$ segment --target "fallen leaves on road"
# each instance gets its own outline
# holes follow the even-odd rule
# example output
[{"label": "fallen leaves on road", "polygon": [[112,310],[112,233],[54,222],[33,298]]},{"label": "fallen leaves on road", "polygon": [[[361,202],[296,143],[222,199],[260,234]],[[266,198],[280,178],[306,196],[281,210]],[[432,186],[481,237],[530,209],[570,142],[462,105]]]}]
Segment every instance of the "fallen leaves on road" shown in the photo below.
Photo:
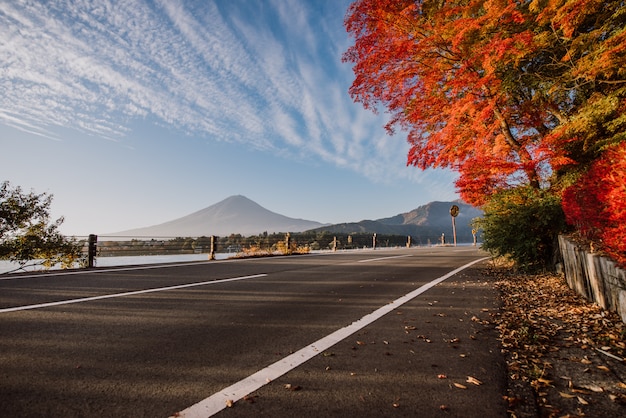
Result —
[{"label": "fallen leaves on road", "polygon": [[[626,410],[620,404],[621,399],[626,399],[626,365],[623,360],[626,355],[626,326],[616,314],[587,301],[568,287],[563,277],[551,274],[526,275],[512,271],[511,268],[493,265],[486,269],[485,274],[495,276],[503,304],[500,314],[491,314],[496,320],[501,342],[502,351],[506,355],[510,380],[523,382],[533,388],[536,402],[540,409],[539,414],[543,417],[580,416],[626,416]],[[520,403],[516,394],[509,393],[506,397],[512,407]]]}]

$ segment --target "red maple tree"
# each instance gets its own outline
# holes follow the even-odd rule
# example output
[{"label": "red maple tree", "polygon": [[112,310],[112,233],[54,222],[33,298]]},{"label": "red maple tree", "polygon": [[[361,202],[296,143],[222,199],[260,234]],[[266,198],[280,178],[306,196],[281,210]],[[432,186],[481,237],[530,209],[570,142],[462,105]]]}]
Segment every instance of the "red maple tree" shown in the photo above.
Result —
[{"label": "red maple tree", "polygon": [[386,127],[391,133],[397,128],[406,131],[410,148],[407,163],[423,169],[430,167],[449,167],[461,173],[456,187],[468,203],[481,205],[496,191],[521,184],[539,188],[577,164],[590,162],[599,155],[604,145],[624,140],[626,93],[624,7],[620,1],[601,2],[594,0],[535,0],[528,2],[509,0],[420,0],[357,0],[349,7],[344,26],[356,41],[344,54],[344,61],[353,63],[355,79],[350,89],[351,96],[367,108],[376,111],[382,106],[392,115]]},{"label": "red maple tree", "polygon": [[407,131],[410,145],[408,163],[423,169],[430,167],[448,167],[458,170],[462,175],[457,185],[466,201],[481,204],[494,189],[520,177],[538,186],[541,159],[536,155],[537,133],[526,123],[543,119],[541,112],[527,107],[507,94],[500,72],[501,68],[533,47],[531,32],[524,27],[524,17],[515,10],[515,2],[494,0],[489,8],[483,8],[483,1],[455,2],[426,2],[386,0],[361,0],[352,4],[346,18],[346,28],[355,38],[355,44],[344,54],[344,60],[354,63],[355,80],[349,93],[367,108],[375,109],[378,104],[384,104],[391,114],[391,119],[385,128],[392,132],[396,126]]}]

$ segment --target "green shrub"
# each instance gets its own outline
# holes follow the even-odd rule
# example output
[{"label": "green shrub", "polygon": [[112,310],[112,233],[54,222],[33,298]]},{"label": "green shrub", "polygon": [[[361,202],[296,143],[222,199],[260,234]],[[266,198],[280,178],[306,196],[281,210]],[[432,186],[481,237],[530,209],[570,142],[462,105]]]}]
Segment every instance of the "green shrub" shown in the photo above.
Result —
[{"label": "green shrub", "polygon": [[557,235],[566,229],[564,217],[559,198],[547,191],[524,186],[494,194],[483,208],[484,216],[475,221],[475,227],[482,229],[483,233],[483,248],[496,256],[503,256],[512,259],[521,270],[543,270],[551,268],[555,263],[555,257],[558,246]]}]

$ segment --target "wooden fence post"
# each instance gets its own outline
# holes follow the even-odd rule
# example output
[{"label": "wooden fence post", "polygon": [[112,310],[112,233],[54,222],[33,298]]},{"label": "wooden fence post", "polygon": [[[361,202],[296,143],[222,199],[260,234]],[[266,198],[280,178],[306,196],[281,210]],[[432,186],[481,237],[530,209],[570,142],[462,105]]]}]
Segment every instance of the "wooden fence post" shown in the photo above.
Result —
[{"label": "wooden fence post", "polygon": [[214,260],[215,258],[215,236],[211,235],[210,240],[210,248],[209,257],[208,255],[209,260]]},{"label": "wooden fence post", "polygon": [[94,267],[94,261],[97,251],[97,235],[93,234],[90,234],[88,238],[88,268],[90,268]]}]

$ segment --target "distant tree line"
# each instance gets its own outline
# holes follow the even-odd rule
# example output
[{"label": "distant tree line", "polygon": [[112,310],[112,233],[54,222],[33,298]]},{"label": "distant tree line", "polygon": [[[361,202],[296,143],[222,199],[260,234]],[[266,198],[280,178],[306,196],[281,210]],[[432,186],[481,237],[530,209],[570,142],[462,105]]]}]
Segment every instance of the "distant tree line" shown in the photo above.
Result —
[{"label": "distant tree line", "polygon": [[[290,248],[285,248],[287,233],[264,233],[251,236],[244,236],[240,234],[234,234],[214,238],[214,251],[220,253],[245,253],[253,249],[269,252],[275,251],[304,252],[321,250],[370,248],[374,247],[374,233],[339,234],[326,231],[312,232],[290,233],[289,238]],[[179,254],[208,253],[211,249],[211,237],[179,237],[168,239],[146,238],[137,238],[125,241],[115,240],[98,240],[98,256],[160,255]],[[404,247],[410,241],[411,245],[424,245],[440,243],[440,237],[433,237],[424,241],[424,237],[410,237],[406,235],[376,234],[376,247]]]}]

